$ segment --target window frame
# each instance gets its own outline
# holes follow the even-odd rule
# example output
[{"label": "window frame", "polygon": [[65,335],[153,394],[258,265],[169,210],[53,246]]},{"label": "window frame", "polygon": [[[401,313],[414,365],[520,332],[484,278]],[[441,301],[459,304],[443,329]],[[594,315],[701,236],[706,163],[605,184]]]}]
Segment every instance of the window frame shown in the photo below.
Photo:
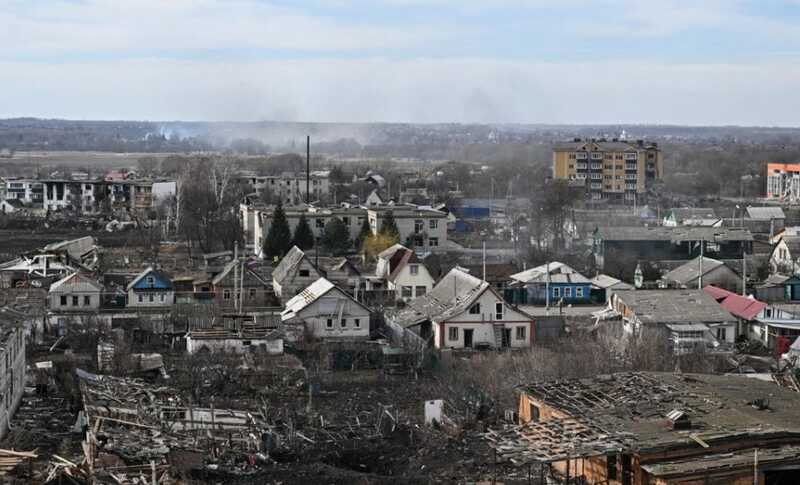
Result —
[{"label": "window frame", "polygon": [[477,315],[481,314],[480,302],[477,302],[470,307],[468,311],[470,315]]},{"label": "window frame", "polygon": [[518,340],[523,340],[523,341],[527,339],[527,328],[524,326],[518,326],[516,327],[515,328],[515,339]]},{"label": "window frame", "polygon": [[459,327],[451,326],[452,327],[448,327],[448,341],[453,342],[458,341],[459,339]]}]

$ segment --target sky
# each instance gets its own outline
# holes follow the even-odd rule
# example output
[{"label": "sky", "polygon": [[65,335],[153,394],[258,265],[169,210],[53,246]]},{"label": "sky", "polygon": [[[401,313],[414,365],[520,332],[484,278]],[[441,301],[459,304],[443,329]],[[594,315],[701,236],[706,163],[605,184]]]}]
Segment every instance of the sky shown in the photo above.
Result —
[{"label": "sky", "polygon": [[800,126],[800,0],[134,0],[0,0],[0,117],[34,116],[51,118],[98,119],[244,121],[531,123],[576,124],[658,123],[662,124]]}]

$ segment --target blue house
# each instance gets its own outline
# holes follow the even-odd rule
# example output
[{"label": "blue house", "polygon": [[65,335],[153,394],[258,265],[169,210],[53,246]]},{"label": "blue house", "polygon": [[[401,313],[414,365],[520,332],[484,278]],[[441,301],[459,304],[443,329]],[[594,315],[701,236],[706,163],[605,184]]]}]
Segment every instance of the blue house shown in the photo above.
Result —
[{"label": "blue house", "polygon": [[126,287],[128,298],[128,307],[159,307],[170,306],[174,304],[175,297],[174,286],[169,276],[162,272],[149,267],[137,275],[136,278]]},{"label": "blue house", "polygon": [[549,290],[549,301],[551,305],[556,305],[560,302],[567,304],[586,304],[591,303],[591,288],[592,284],[590,280],[566,264],[559,262],[551,262],[546,264],[512,275],[511,291],[506,293],[507,298],[511,298],[513,304],[545,304],[548,299],[547,294]]}]

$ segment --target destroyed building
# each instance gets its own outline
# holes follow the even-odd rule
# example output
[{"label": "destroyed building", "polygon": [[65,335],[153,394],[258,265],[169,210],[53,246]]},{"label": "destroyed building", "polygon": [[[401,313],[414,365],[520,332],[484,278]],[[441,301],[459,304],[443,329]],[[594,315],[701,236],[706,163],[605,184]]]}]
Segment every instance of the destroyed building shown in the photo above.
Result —
[{"label": "destroyed building", "polygon": [[20,313],[0,307],[0,370],[3,370],[0,374],[0,439],[7,433],[10,420],[16,411],[24,392],[25,384],[26,354],[25,322]]},{"label": "destroyed building", "polygon": [[736,376],[653,373],[621,373],[585,379],[561,380],[526,385],[519,388],[519,424],[488,432],[485,436],[500,458],[528,468],[530,472],[591,483],[607,483],[611,485],[664,485],[696,483],[757,483],[767,485],[798,483],[800,476],[800,409],[797,405],[797,393],[768,382]]}]

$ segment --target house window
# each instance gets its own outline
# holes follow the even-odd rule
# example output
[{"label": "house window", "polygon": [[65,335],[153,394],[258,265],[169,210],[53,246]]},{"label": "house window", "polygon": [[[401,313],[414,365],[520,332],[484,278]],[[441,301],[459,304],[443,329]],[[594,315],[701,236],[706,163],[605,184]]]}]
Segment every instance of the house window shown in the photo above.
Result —
[{"label": "house window", "polygon": [[316,219],[315,220],[315,224],[318,229],[324,229],[325,226],[324,219],[318,218]]},{"label": "house window", "polygon": [[415,220],[414,225],[414,231],[415,233],[419,233],[423,231],[424,229],[424,221],[422,220]]},{"label": "house window", "polygon": [[89,295],[85,295],[84,298],[84,306],[91,306],[91,296]]},{"label": "house window", "polygon": [[469,314],[480,314],[480,303],[475,303],[469,310]]},{"label": "house window", "polygon": [[770,308],[766,308],[765,311],[765,317],[767,318],[771,318],[772,316],[772,309]]},{"label": "house window", "polygon": [[584,288],[582,287],[576,287],[575,290],[575,296],[579,298],[582,298],[584,295]]},{"label": "house window", "polygon": [[340,323],[341,328],[346,328],[347,326],[347,319],[343,317]]},{"label": "house window", "polygon": [[412,293],[412,286],[402,286],[401,289],[401,296],[405,298],[409,298],[413,296]]},{"label": "house window", "polygon": [[416,286],[415,289],[415,296],[418,297],[424,296],[426,294],[426,290],[427,290],[426,286]]},{"label": "house window", "polygon": [[530,411],[531,421],[536,422],[540,421],[540,411],[539,407],[531,403],[530,406]]},{"label": "house window", "polygon": [[165,302],[165,294],[161,293],[163,294],[160,294],[160,300],[161,302]]},{"label": "house window", "polygon": [[349,226],[350,224],[350,217],[342,217],[342,221],[344,225]]},{"label": "house window", "polygon": [[503,318],[504,308],[504,304],[501,302],[496,302],[495,316],[496,320],[502,320]]},{"label": "house window", "polygon": [[63,306],[67,306],[67,301],[68,303],[67,297],[66,295],[62,295],[60,298],[60,305]]},{"label": "house window", "polygon": [[223,299],[226,300],[230,300],[231,298],[231,291],[226,289],[227,290],[223,290]]},{"label": "house window", "polygon": [[525,340],[526,338],[526,327],[522,326],[517,326],[515,332],[515,336],[517,340]]},{"label": "house window", "polygon": [[333,328],[333,319],[329,318],[328,318],[326,322],[326,327],[330,329]]},{"label": "house window", "polygon": [[78,306],[79,304],[79,297],[77,296],[72,296],[72,306]]},{"label": "house window", "polygon": [[411,276],[412,275],[417,275],[418,273],[418,265],[410,265],[409,267]]},{"label": "house window", "polygon": [[255,299],[257,295],[257,289],[255,288],[249,288],[248,290],[248,294],[250,299]]},{"label": "house window", "polygon": [[560,289],[559,287],[554,287],[552,293],[554,298],[559,298],[561,294]]},{"label": "house window", "polygon": [[617,455],[608,455],[607,458],[607,478],[610,480],[617,480]]},{"label": "house window", "polygon": [[143,302],[143,296],[144,295],[140,294],[138,296],[138,302],[141,303]]},{"label": "house window", "polygon": [[360,320],[359,318],[355,318],[354,320],[354,324],[355,328],[360,328]]},{"label": "house window", "polygon": [[432,229],[437,229],[438,227],[438,220],[434,219],[430,219],[432,220],[429,220],[429,228]]},{"label": "house window", "polygon": [[716,336],[717,340],[724,341],[726,341],[726,334],[727,328],[721,327],[720,327],[716,329]]},{"label": "house window", "polygon": [[153,287],[155,284],[155,278],[151,276],[146,278],[146,283],[148,287]]},{"label": "house window", "polygon": [[571,287],[568,287],[564,288],[564,297],[567,298],[571,298],[572,294],[572,289]]},{"label": "house window", "polygon": [[457,341],[459,338],[459,331],[458,327],[452,327],[448,329],[448,339],[451,341]]},{"label": "house window", "polygon": [[309,277],[310,275],[310,271],[307,269],[303,269],[299,270],[299,276],[302,277]]},{"label": "house window", "polygon": [[149,297],[149,302],[152,303],[154,302],[154,296],[152,293],[148,295]]},{"label": "house window", "polygon": [[435,247],[439,245],[438,242],[438,237],[430,237],[429,240],[429,244],[431,247]]}]

